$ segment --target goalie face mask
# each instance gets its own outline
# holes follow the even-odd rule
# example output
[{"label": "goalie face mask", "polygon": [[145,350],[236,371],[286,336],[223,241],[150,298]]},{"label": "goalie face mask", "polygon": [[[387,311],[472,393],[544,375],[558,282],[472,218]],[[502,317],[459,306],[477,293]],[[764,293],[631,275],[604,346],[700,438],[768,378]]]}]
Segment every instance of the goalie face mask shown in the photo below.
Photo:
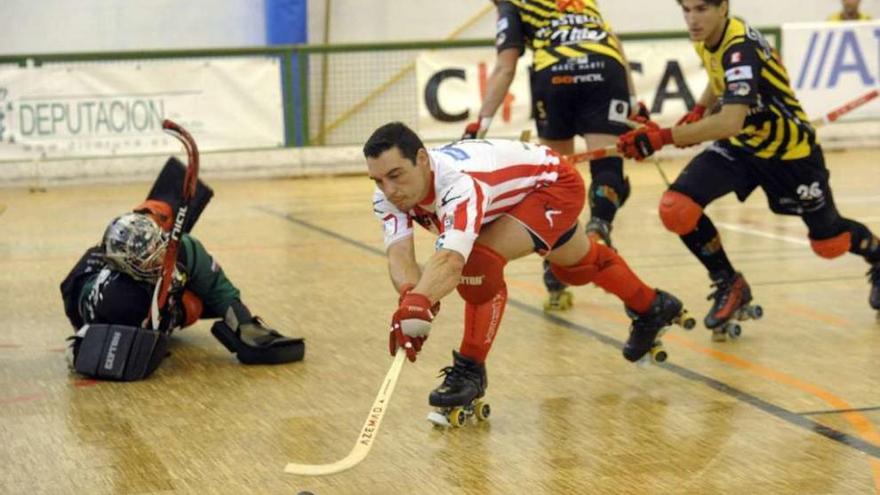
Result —
[{"label": "goalie face mask", "polygon": [[138,280],[149,282],[155,282],[160,274],[167,244],[167,235],[149,215],[138,213],[127,213],[113,220],[104,233],[102,245],[105,259],[112,267]]}]

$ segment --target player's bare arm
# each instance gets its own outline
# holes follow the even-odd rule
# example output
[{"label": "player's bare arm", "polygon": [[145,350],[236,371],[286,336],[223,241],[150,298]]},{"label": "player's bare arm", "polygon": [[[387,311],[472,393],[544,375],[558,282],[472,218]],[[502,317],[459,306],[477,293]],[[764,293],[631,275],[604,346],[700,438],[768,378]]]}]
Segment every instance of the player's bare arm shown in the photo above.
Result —
[{"label": "player's bare arm", "polygon": [[389,274],[393,285],[398,293],[403,293],[405,289],[415,287],[421,276],[421,270],[416,259],[415,254],[413,237],[410,236],[389,246],[387,252]]},{"label": "player's bare arm", "polygon": [[487,82],[487,90],[479,114],[479,118],[493,117],[504,99],[514,78],[518,61],[520,54],[520,50],[516,48],[510,48],[500,51],[497,55],[495,65],[491,74]]},{"label": "player's bare arm", "polygon": [[446,249],[439,249],[432,256],[425,265],[422,275],[412,292],[426,295],[433,304],[451,292],[459,284],[465,260],[461,253]]},{"label": "player's bare arm", "polygon": [[741,131],[750,106],[743,104],[728,104],[723,106],[718,113],[704,118],[697,122],[688,125],[673,127],[672,132],[672,138],[675,145],[680,146],[687,146],[703,142],[729,138],[734,136]]}]

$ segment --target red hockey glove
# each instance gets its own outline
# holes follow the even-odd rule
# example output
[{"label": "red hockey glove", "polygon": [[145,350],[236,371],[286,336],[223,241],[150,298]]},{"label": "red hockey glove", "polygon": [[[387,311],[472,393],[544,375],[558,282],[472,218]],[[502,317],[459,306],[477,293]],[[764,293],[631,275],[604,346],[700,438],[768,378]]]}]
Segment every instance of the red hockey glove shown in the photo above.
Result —
[{"label": "red hockey glove", "polygon": [[493,119],[492,117],[480,117],[479,121],[472,122],[467,125],[461,139],[463,140],[468,139],[475,139],[482,138],[488,130]]},{"label": "red hockey glove", "polygon": [[[405,296],[409,294],[415,287],[415,284],[409,283],[405,283],[400,286],[400,295],[398,301],[398,305],[401,305]],[[435,319],[440,311],[441,304],[439,300],[431,307],[431,311]]]},{"label": "red hockey glove", "polygon": [[480,129],[480,122],[472,122],[467,125],[463,134],[462,135],[461,140],[472,139],[476,139]]},{"label": "red hockey glove", "polygon": [[652,155],[666,145],[673,144],[672,133],[670,128],[660,128],[655,122],[648,122],[645,126],[634,130],[620,136],[617,143],[617,149],[624,156],[628,158],[633,158],[640,161]]},{"label": "red hockey glove", "polygon": [[690,124],[699,121],[704,115],[706,111],[706,107],[697,104],[677,122],[677,126]]},{"label": "red hockey glove", "polygon": [[389,335],[389,351],[393,357],[399,347],[404,347],[408,359],[412,362],[416,361],[416,356],[420,350],[430,331],[430,327],[435,315],[431,310],[431,302],[425,295],[410,292],[403,295],[399,307],[392,316],[391,329]]}]

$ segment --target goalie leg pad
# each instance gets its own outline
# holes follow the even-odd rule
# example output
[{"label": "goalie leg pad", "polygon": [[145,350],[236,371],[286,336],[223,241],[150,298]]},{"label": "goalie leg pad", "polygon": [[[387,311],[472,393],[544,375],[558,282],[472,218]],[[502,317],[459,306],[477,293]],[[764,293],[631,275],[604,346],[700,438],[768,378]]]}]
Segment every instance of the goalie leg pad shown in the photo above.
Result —
[{"label": "goalie leg pad", "polygon": [[140,380],[148,377],[168,354],[168,338],[166,334],[154,330],[130,326],[102,324],[90,324],[82,327],[72,339],[73,363],[76,372],[89,377],[108,380],[131,381]]}]

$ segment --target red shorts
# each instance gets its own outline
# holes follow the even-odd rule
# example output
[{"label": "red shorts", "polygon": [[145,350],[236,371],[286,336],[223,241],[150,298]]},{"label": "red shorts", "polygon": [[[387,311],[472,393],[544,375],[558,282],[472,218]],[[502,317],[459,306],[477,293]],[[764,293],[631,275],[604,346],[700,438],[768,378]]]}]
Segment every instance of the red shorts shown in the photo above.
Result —
[{"label": "red shorts", "polygon": [[542,256],[572,236],[569,232],[575,227],[585,203],[585,184],[579,173],[573,166],[563,159],[557,181],[547,186],[530,193],[507,214],[517,220],[526,227],[535,242],[536,251]]}]

